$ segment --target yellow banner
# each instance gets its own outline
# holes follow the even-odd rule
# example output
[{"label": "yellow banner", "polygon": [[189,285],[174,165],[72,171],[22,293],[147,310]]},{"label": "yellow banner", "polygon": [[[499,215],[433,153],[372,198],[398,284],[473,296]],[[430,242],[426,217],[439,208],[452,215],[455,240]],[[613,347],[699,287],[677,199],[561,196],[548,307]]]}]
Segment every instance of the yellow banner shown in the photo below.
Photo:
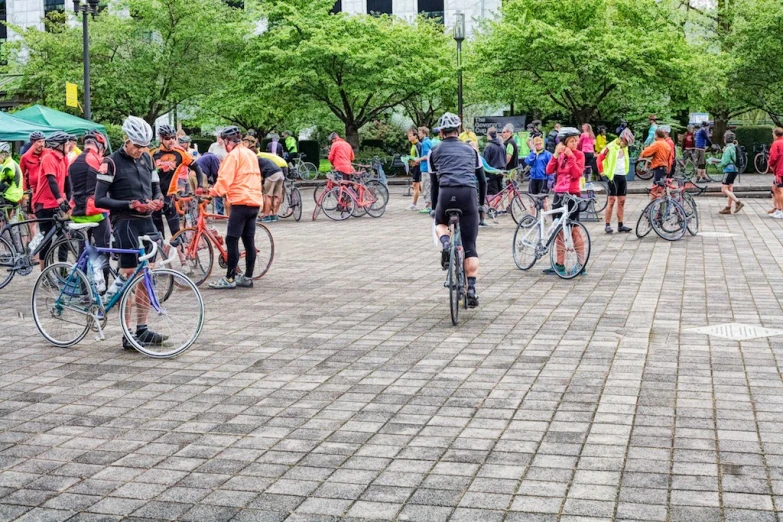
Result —
[{"label": "yellow banner", "polygon": [[76,84],[68,82],[66,82],[66,105],[69,107],[78,107],[78,89]]}]

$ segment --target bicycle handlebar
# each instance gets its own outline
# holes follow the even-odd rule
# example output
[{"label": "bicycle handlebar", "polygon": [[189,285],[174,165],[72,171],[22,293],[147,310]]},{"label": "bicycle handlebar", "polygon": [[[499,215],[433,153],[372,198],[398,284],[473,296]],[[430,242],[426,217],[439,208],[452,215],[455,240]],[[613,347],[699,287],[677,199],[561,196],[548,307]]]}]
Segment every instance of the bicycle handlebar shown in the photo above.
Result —
[{"label": "bicycle handlebar", "polygon": [[140,249],[144,248],[144,241],[148,242],[152,245],[150,253],[144,255],[139,258],[139,262],[147,261],[156,255],[158,248],[156,242],[151,239],[149,235],[139,236],[139,247]]}]

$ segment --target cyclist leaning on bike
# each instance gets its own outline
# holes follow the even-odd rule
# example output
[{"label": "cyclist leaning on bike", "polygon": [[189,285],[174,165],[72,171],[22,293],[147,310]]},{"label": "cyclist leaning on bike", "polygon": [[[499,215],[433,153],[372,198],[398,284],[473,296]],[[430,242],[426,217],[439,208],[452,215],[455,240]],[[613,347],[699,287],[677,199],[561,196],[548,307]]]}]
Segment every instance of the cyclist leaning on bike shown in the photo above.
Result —
[{"label": "cyclist leaning on bike", "polygon": [[450,209],[458,209],[462,211],[460,218],[460,228],[465,254],[464,268],[468,283],[467,302],[468,307],[478,307],[479,301],[476,291],[476,284],[479,262],[476,246],[479,224],[479,202],[482,206],[486,198],[487,186],[486,178],[478,152],[468,144],[458,139],[458,130],[462,122],[457,115],[446,113],[437,121],[443,138],[440,144],[431,151],[429,159],[431,190],[431,200],[436,203],[435,212],[436,232],[442,244],[441,265],[446,270],[450,256],[450,240],[448,226],[449,218],[445,212]]},{"label": "cyclist leaning on bike", "polygon": [[[119,249],[139,249],[139,237],[157,235],[156,228],[152,218],[152,213],[163,208],[164,201],[160,186],[160,181],[151,156],[146,151],[152,139],[152,128],[142,119],[130,115],[121,126],[126,138],[123,147],[109,156],[100,167],[95,192],[95,205],[110,210],[114,235]],[[148,329],[146,324],[147,318],[148,298],[144,292],[137,292],[135,298],[138,305],[137,310],[143,311],[135,318],[137,322],[135,337],[143,345],[161,345],[165,337]],[[122,284],[133,274],[139,262],[137,254],[120,254],[119,261],[120,272],[119,277]],[[123,335],[123,348],[134,349],[131,343]]]},{"label": "cyclist leaning on bike", "polygon": [[23,196],[22,181],[22,174],[19,165],[12,159],[10,145],[6,142],[0,142],[0,196],[6,203],[13,204],[16,208]]}]

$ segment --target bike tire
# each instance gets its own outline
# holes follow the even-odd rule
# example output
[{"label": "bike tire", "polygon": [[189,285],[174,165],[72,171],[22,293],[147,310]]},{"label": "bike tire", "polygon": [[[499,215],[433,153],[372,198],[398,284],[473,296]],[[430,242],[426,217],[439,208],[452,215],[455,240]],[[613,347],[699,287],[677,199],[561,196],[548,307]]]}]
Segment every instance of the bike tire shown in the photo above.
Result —
[{"label": "bike tire", "polygon": [[654,174],[652,169],[649,168],[650,162],[642,160],[637,160],[635,167],[635,176],[640,179],[645,181],[652,179]]},{"label": "bike tire", "polygon": [[512,246],[512,255],[517,268],[524,271],[529,270],[538,261],[538,246],[541,242],[541,230],[536,226],[537,220],[531,216],[525,216],[518,225],[514,234]]},{"label": "bike tire", "polygon": [[643,209],[637,221],[636,228],[636,234],[639,239],[646,237],[652,230],[652,226],[651,221],[649,215],[650,210],[652,206],[652,201]]},{"label": "bike tire", "polygon": [[[550,259],[551,265],[554,270],[557,259],[558,248],[565,250],[563,254],[563,264],[565,268],[562,272],[556,269],[555,272],[561,279],[572,279],[579,275],[585,268],[589,259],[591,251],[591,239],[586,227],[580,222],[568,220],[564,225],[560,225],[555,233],[553,243],[550,247]],[[576,245],[577,241],[573,238],[579,234],[582,246],[581,249]]]},{"label": "bike tire", "polygon": [[668,241],[676,241],[680,239],[685,235],[687,228],[687,218],[684,210],[680,204],[675,201],[664,198],[660,198],[652,202],[652,206],[650,210],[650,220],[653,230],[662,238]]},{"label": "bike tire", "polygon": [[722,182],[723,177],[723,173],[718,163],[707,163],[705,172],[710,179],[714,182]]},{"label": "bike tire", "polygon": [[293,216],[293,208],[291,204],[291,191],[285,190],[277,213],[278,217],[284,219]]},{"label": "bike tire", "polygon": [[10,283],[16,273],[16,269],[12,268],[15,266],[17,254],[11,243],[4,238],[0,236],[0,290]]},{"label": "bike tire", "polygon": [[378,192],[383,195],[385,201],[388,203],[389,199],[390,199],[388,187],[384,184],[378,180],[374,179],[373,180],[369,180],[366,184],[367,187],[374,186]]},{"label": "bike tire", "polygon": [[[160,306],[160,312],[155,310],[154,302],[146,292],[144,272],[138,274],[126,288],[120,301],[120,322],[124,335],[136,350],[152,358],[169,358],[177,356],[189,348],[198,338],[204,323],[204,305],[202,296],[194,282],[179,272],[169,269],[150,270],[154,297],[158,297],[158,281],[174,280],[177,291],[165,301],[166,307]],[[168,337],[159,348],[145,345],[137,340],[131,327],[130,320],[135,320],[139,314],[146,314],[146,319],[149,330]]]},{"label": "bike tire", "polygon": [[315,180],[318,176],[318,169],[313,163],[307,162],[303,162],[300,166],[298,171],[301,179],[308,181]]},{"label": "bike tire", "polygon": [[[459,273],[458,268],[459,259],[456,242],[452,240],[447,280],[449,288],[449,299],[451,320],[454,327],[459,324],[459,281],[458,283]],[[451,237],[455,238],[454,229],[452,226],[452,233]]]},{"label": "bike tire", "polygon": [[607,182],[599,181],[594,181],[593,183],[594,187],[593,192],[594,193],[593,198],[595,202],[594,204],[594,208],[596,212],[603,212],[608,204],[609,191]]},{"label": "bike tire", "polygon": [[294,208],[292,213],[295,221],[299,222],[302,216],[303,206],[301,193],[298,188],[294,187],[291,193],[291,206]]},{"label": "bike tire", "polygon": [[683,209],[685,210],[687,221],[687,230],[692,236],[696,236],[700,229],[700,219],[697,205],[693,197],[687,193],[683,195]]},{"label": "bike tire", "polygon": [[754,159],[754,167],[757,173],[763,173],[761,174],[767,173],[768,167],[768,163],[766,154],[762,153],[758,153]]},{"label": "bike tire", "polygon": [[[186,228],[181,230],[171,238],[170,243],[176,244],[180,254],[185,256],[185,261],[190,269],[189,277],[198,286],[204,283],[210,276],[214,266],[214,249],[209,237],[205,234],[198,234],[197,228]],[[198,245],[192,245],[197,235],[198,237]],[[178,263],[179,259],[175,259],[174,263]]]},{"label": "bike tire", "polygon": [[326,216],[335,221],[342,221],[347,219],[353,214],[356,204],[355,199],[349,193],[340,190],[341,188],[337,186],[326,192],[323,195],[320,206]]},{"label": "bike tire", "polygon": [[319,199],[322,193],[323,193],[326,186],[326,183],[325,183],[317,185],[314,189],[313,194],[314,203],[315,202],[317,206],[319,203]]},{"label": "bike tire", "polygon": [[511,200],[510,211],[512,218],[517,225],[524,217],[529,215],[535,217],[537,214],[534,198],[526,193],[519,193]]},{"label": "bike tire", "polygon": [[66,263],[72,265],[76,264],[85,244],[76,238],[71,239],[63,237],[51,245],[48,250],[44,262],[44,268],[56,263]]},{"label": "bike tire", "polygon": [[374,218],[380,218],[385,212],[388,200],[388,191],[385,191],[378,187],[383,187],[383,185],[368,184],[365,190],[369,192],[371,196],[374,200],[370,206],[366,207],[367,214]]},{"label": "bike tire", "polygon": [[[274,240],[271,232],[268,227],[261,223],[257,223],[254,239],[254,243],[256,252],[256,258],[254,264],[254,270],[252,280],[258,280],[264,276],[270,268],[274,258],[275,248]],[[240,260],[243,256],[244,247],[240,241]]]},{"label": "bike tire", "polygon": [[52,344],[59,347],[69,347],[78,343],[87,335],[93,321],[89,313],[94,303],[91,285],[86,275],[79,269],[66,263],[56,263],[44,268],[35,283],[31,299],[32,312],[35,325],[43,337]]}]

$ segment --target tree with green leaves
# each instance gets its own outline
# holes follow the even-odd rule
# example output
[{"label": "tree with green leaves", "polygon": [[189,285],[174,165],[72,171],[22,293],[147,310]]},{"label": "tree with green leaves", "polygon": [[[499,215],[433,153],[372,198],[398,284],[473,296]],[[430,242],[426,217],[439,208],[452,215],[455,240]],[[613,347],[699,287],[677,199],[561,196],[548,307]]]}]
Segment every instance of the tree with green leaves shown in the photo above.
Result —
[{"label": "tree with green leaves", "polygon": [[[231,72],[239,55],[241,38],[253,29],[244,12],[230,7],[220,0],[201,0],[197,5],[185,0],[125,0],[110,9],[106,9],[90,23],[90,43],[92,101],[93,117],[100,121],[119,122],[129,114],[139,115],[150,123],[185,102],[210,91]],[[11,71],[22,75],[18,88],[12,93],[55,108],[64,109],[64,86],[66,81],[82,83],[82,30],[80,26],[66,26],[59,34],[32,29],[13,28],[23,37],[17,42],[7,44],[12,48]]]},{"label": "tree with green leaves", "polygon": [[466,73],[475,76],[470,85],[479,87],[470,97],[481,102],[504,101],[526,111],[539,110],[546,114],[561,114],[577,123],[594,121],[626,106],[645,113],[670,101],[669,90],[681,86],[686,45],[685,38],[678,30],[675,12],[655,0],[582,0],[578,2],[551,2],[547,0],[508,0],[501,8],[501,19],[486,21],[470,45]]},{"label": "tree with green leaves", "polygon": [[343,125],[346,138],[355,149],[359,144],[359,128],[417,96],[450,90],[455,72],[452,52],[447,51],[449,42],[439,24],[423,18],[410,22],[396,17],[363,15],[329,14],[334,1],[320,0],[310,2],[279,0],[262,0],[261,7],[268,21],[266,30],[255,39],[254,61],[243,68],[242,75],[255,85],[265,100],[272,93],[294,103],[312,103],[327,108]]}]

